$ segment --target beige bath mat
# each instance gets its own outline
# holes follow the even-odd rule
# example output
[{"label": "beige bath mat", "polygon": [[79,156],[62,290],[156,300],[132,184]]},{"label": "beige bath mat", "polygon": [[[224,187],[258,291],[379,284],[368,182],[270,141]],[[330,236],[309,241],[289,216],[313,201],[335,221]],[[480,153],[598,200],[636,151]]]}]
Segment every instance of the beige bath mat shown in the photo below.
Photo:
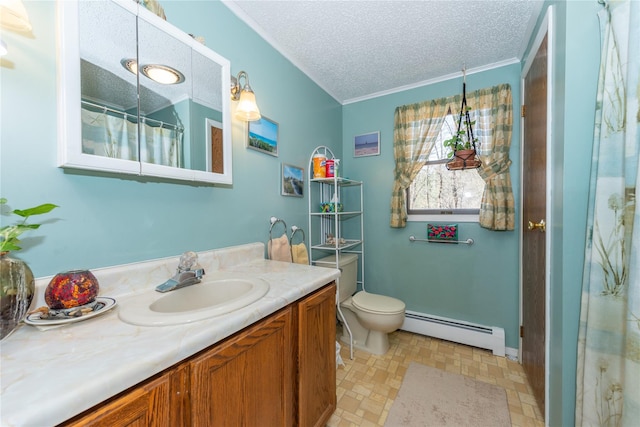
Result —
[{"label": "beige bath mat", "polygon": [[385,423],[385,427],[409,426],[413,427],[460,426],[488,427],[511,426],[510,417],[505,390],[501,387],[481,382],[468,377],[447,372],[416,363],[411,363],[406,373],[399,391]]}]

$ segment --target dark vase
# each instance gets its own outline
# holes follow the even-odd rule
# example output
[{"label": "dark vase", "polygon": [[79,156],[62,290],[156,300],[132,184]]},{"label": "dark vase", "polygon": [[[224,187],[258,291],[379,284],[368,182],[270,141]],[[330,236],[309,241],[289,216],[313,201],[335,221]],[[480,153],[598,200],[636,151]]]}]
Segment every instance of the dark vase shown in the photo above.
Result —
[{"label": "dark vase", "polygon": [[5,338],[14,331],[28,311],[35,292],[35,283],[33,274],[30,268],[24,261],[10,257],[8,252],[0,252],[0,297],[1,331],[0,340]]}]

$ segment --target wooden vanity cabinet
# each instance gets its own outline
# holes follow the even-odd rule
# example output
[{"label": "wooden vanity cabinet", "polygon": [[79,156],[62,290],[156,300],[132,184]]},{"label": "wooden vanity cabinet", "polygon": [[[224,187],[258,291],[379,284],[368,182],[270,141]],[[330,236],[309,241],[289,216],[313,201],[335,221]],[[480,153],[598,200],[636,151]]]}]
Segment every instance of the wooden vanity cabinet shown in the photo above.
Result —
[{"label": "wooden vanity cabinet", "polygon": [[294,365],[291,353],[292,343],[292,309],[289,307],[196,357],[190,364],[191,392],[191,422],[194,427],[229,426],[291,426],[293,417],[293,387]]},{"label": "wooden vanity cabinet", "polygon": [[66,427],[105,427],[154,427],[177,426],[185,425],[185,420],[188,420],[186,412],[187,395],[183,391],[188,380],[188,367],[179,365],[165,371],[156,377],[136,386],[76,417],[62,424]]},{"label": "wooden vanity cabinet", "polygon": [[300,300],[295,304],[196,357],[190,364],[191,380],[191,421],[193,426],[282,426],[324,426],[336,407],[336,363],[335,356],[336,318],[335,314],[336,286],[331,284]]},{"label": "wooden vanity cabinet", "polygon": [[64,426],[107,426],[111,427],[186,426],[232,426],[291,427],[324,426],[336,407],[335,310],[336,286],[333,282],[266,318],[144,382],[62,424]]},{"label": "wooden vanity cabinet", "polygon": [[296,394],[298,399],[297,407],[297,425],[301,427],[316,426],[324,426],[336,407],[336,288],[335,283],[323,288],[299,302],[296,307],[298,320],[297,335],[297,381],[298,389]]}]

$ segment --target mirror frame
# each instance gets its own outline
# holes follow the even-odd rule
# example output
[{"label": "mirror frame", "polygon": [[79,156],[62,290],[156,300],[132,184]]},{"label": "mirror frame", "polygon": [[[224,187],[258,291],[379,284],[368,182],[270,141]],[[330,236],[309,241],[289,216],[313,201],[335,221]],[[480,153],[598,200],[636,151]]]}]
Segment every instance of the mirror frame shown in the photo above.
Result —
[{"label": "mirror frame", "polygon": [[[230,64],[228,60],[195,40],[190,36],[131,0],[109,0],[141,19],[163,31],[214,62],[221,67],[221,79],[220,86],[222,103],[223,157],[223,173],[217,173],[159,165],[131,160],[126,160],[82,153],[80,58],[78,8],[78,0],[57,1],[58,28],[58,100],[58,167],[123,174],[147,176],[216,184],[232,184],[232,141],[230,99]],[[211,153],[210,147],[206,147],[205,152]],[[205,164],[212,164],[209,158]]]}]

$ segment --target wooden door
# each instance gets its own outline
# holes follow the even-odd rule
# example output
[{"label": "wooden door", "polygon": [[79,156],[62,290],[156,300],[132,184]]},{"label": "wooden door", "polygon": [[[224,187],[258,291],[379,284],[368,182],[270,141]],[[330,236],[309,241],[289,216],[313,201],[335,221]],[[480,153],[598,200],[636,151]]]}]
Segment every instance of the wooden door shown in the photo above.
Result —
[{"label": "wooden door", "polygon": [[545,311],[546,299],[545,264],[546,232],[543,226],[546,214],[547,126],[547,44],[548,36],[545,35],[524,80],[524,136],[522,173],[523,177],[523,207],[522,218],[523,222],[522,279],[522,363],[542,414],[544,414],[545,396]]},{"label": "wooden door", "polygon": [[288,308],[263,321],[252,326],[197,357],[191,362],[191,425],[195,427],[256,426],[269,427],[273,426],[288,427],[293,425],[293,395],[294,365],[291,351],[292,321],[292,310]]},{"label": "wooden door", "polygon": [[223,134],[222,129],[212,125],[210,126],[211,138],[211,154],[212,158],[211,161],[212,168],[211,172],[215,173],[224,174],[224,162],[223,141],[222,136]]},{"label": "wooden door", "polygon": [[298,427],[324,426],[336,408],[336,339],[336,285],[334,283],[325,287],[311,296],[301,301],[298,305],[298,400]]}]

